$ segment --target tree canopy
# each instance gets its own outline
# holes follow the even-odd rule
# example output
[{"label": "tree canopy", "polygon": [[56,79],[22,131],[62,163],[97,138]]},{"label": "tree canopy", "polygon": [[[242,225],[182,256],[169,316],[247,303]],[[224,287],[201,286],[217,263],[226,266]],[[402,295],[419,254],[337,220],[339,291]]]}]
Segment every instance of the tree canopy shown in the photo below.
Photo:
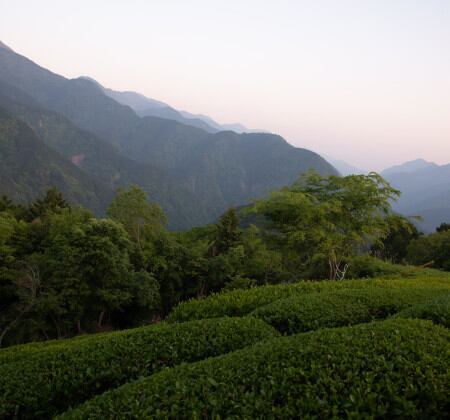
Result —
[{"label": "tree canopy", "polygon": [[316,254],[323,254],[328,260],[330,280],[345,276],[346,266],[344,262],[345,257],[352,255],[365,246],[378,241],[387,234],[389,227],[388,219],[391,201],[396,199],[400,193],[389,185],[381,176],[373,172],[368,175],[352,175],[345,177],[331,175],[324,177],[312,171],[301,176],[291,187],[286,187],[271,193],[270,198],[256,201],[249,211],[263,214],[269,221],[269,226],[284,246],[294,250],[302,262],[310,262]]}]

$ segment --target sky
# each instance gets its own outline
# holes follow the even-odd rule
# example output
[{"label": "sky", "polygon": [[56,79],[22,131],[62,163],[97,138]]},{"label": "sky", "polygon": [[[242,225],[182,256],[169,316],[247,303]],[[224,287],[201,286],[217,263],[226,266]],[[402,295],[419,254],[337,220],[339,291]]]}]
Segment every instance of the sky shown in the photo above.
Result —
[{"label": "sky", "polygon": [[239,122],[250,128],[264,129],[283,136],[289,143],[340,159],[362,169],[379,171],[390,166],[418,158],[442,164],[450,163],[450,0],[271,0],[184,1],[170,0],[16,0],[12,1],[0,0],[0,40],[17,52],[54,72],[70,78],[86,75],[115,90],[132,90],[169,104],[177,109],[208,115],[220,123]]}]

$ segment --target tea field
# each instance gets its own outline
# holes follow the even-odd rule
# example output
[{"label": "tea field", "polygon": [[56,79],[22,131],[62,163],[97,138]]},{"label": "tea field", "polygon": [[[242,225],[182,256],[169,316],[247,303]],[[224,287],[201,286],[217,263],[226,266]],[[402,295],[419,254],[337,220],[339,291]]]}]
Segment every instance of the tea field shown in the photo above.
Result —
[{"label": "tea field", "polygon": [[212,295],[206,298],[184,302],[174,309],[166,322],[135,329],[11,347],[0,350],[0,418],[121,419],[275,419],[300,418],[449,418],[450,357],[450,274],[433,270],[423,270],[422,274],[409,277],[395,276],[371,279],[313,282],[257,287]]}]

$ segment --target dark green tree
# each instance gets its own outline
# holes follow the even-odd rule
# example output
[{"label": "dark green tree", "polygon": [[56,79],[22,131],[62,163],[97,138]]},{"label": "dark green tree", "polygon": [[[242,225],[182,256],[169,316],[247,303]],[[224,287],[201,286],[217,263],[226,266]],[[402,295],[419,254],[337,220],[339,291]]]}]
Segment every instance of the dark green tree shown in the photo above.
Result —
[{"label": "dark green tree", "polygon": [[35,267],[18,261],[14,254],[14,249],[10,240],[19,224],[12,215],[6,212],[0,212],[0,348],[6,334],[16,327],[21,321],[34,307],[38,301],[40,285],[39,270]]},{"label": "dark green tree", "polygon": [[373,172],[368,175],[352,175],[345,177],[331,176],[323,177],[311,170],[299,178],[290,188],[286,187],[272,193],[269,199],[258,200],[248,211],[263,214],[269,221],[269,225],[278,241],[286,249],[294,251],[300,263],[307,266],[317,254],[322,254],[328,262],[330,279],[343,278],[348,265],[346,258],[359,252],[365,246],[379,240],[388,234],[389,226],[386,216],[390,215],[390,202],[398,197],[400,192],[391,187],[381,176]]},{"label": "dark green tree", "polygon": [[29,211],[30,219],[41,218],[49,213],[59,213],[65,208],[69,207],[68,203],[60,192],[59,193],[54,185],[52,188],[47,190],[45,195],[43,199],[37,198],[29,207]]},{"label": "dark green tree", "polygon": [[440,233],[446,231],[450,230],[450,223],[448,223],[442,222],[439,227],[436,228],[436,232]]},{"label": "dark green tree", "polygon": [[444,231],[430,234],[427,236],[422,236],[416,239],[412,240],[407,249],[408,257],[408,262],[414,265],[421,265],[434,260],[433,268],[444,269],[442,270],[450,271],[450,230],[444,230]]},{"label": "dark green tree", "polygon": [[115,198],[108,208],[107,212],[110,218],[122,224],[141,252],[143,249],[143,242],[148,236],[157,231],[162,229],[164,224],[166,223],[166,219],[162,210],[157,204],[148,204],[146,194],[139,186],[131,185],[128,191],[122,187],[117,189]]},{"label": "dark green tree", "polygon": [[242,230],[239,228],[240,224],[240,219],[234,206],[228,209],[218,221],[215,226],[214,240],[211,246],[210,253],[213,257],[219,254],[222,254],[239,244],[242,234]]},{"label": "dark green tree", "polygon": [[389,226],[389,233],[377,243],[374,244],[371,248],[371,253],[375,256],[391,262],[397,264],[404,262],[407,256],[407,248],[409,244],[413,239],[416,239],[421,235],[414,224],[403,217],[398,215],[392,215],[387,219]]}]

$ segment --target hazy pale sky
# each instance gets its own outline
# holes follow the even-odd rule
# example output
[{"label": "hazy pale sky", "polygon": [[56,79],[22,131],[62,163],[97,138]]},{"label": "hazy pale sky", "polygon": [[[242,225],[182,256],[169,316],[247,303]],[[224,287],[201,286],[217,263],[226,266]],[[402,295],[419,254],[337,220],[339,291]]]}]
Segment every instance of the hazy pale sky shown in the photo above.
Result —
[{"label": "hazy pale sky", "polygon": [[304,0],[242,1],[110,0],[17,0],[11,1],[1,0],[0,23],[0,40],[22,55],[55,72],[70,78],[86,75],[115,90],[133,90],[165,102],[178,109],[209,115],[221,123],[240,122],[250,128],[262,128],[281,135],[291,144],[341,159],[361,168],[377,170],[420,157],[442,164],[450,162],[450,0]]}]

